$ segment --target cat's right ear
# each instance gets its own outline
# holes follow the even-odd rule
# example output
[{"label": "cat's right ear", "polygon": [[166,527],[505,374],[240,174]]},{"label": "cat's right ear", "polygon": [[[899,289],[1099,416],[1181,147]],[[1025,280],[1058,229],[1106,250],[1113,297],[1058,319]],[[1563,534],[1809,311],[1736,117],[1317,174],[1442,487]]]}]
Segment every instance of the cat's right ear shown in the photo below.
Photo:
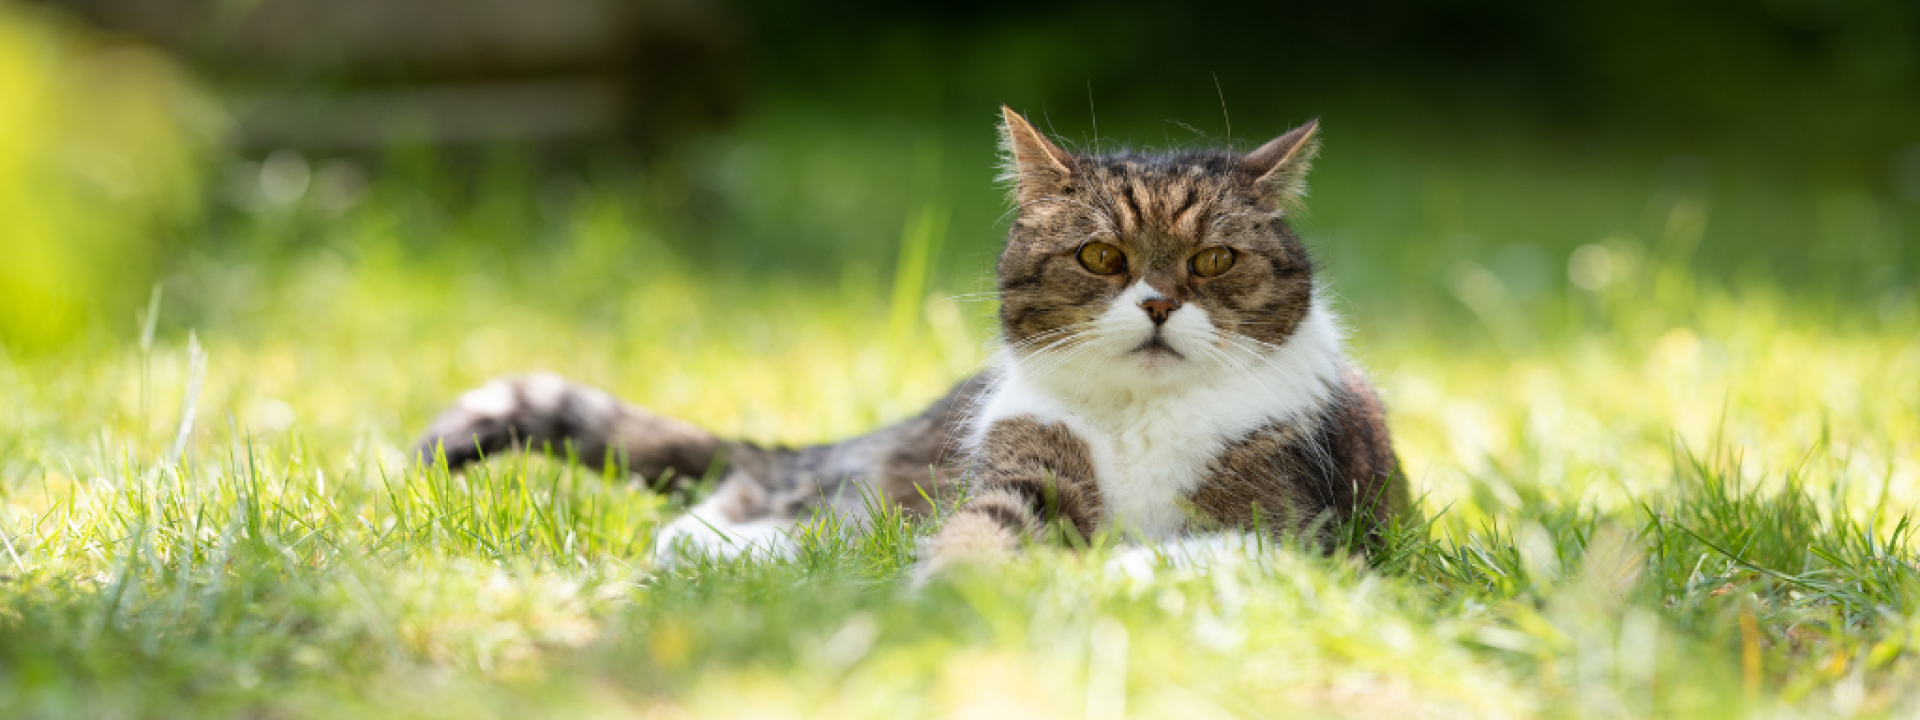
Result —
[{"label": "cat's right ear", "polygon": [[1004,163],[1002,180],[1012,183],[1017,202],[1025,203],[1037,198],[1053,195],[1064,189],[1072,177],[1073,157],[1039,132],[1023,117],[1003,104],[1000,137]]}]

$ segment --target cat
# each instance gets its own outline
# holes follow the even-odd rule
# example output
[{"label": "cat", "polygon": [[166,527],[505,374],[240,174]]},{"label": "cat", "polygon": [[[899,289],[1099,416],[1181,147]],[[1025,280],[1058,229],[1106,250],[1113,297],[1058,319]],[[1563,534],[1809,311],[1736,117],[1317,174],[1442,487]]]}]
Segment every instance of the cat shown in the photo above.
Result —
[{"label": "cat", "polygon": [[916,417],[840,442],[795,449],[725,439],[548,373],[501,379],[467,393],[429,425],[415,453],[456,467],[513,447],[565,451],[596,468],[612,461],[678,492],[713,470],[721,478],[710,496],[662,530],[654,543],[664,562],[689,552],[735,555],[791,552],[795,525],[826,514],[859,522],[881,503],[913,516],[932,516],[942,498],[965,498],[921,549],[920,570],[927,577],[957,565],[990,564],[1034,540],[1105,533],[1148,543],[1215,532],[1329,540],[1337,527],[1376,533],[1410,509],[1406,482],[1391,444],[1382,403],[1363,372],[1344,353],[1340,324],[1317,285],[1310,256],[1286,220],[1302,206],[1306,173],[1318,150],[1318,121],[1302,125],[1242,156],[1225,150],[1091,155],[1065,151],[1004,105],[999,126],[1006,181],[1017,211],[997,268],[1003,350],[991,369],[966,379]]}]

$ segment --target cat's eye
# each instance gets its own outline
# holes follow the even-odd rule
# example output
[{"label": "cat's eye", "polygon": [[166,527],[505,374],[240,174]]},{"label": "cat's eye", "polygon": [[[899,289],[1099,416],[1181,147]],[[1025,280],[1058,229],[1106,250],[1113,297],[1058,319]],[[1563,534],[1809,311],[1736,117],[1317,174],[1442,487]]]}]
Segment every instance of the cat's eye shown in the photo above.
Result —
[{"label": "cat's eye", "polygon": [[1214,247],[1203,250],[1192,257],[1190,261],[1190,270],[1199,277],[1212,277],[1220,275],[1230,269],[1235,264],[1236,256],[1232,249],[1221,247]]},{"label": "cat's eye", "polygon": [[1081,264],[1089,271],[1099,275],[1111,275],[1123,272],[1126,268],[1126,258],[1119,248],[1111,244],[1099,242],[1090,242],[1080,248],[1078,258]]}]

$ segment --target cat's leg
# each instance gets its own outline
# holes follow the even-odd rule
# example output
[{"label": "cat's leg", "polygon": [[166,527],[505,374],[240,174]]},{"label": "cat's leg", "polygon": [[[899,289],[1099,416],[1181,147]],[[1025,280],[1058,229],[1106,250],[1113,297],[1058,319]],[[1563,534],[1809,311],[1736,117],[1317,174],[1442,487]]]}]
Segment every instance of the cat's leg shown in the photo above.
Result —
[{"label": "cat's leg", "polygon": [[654,538],[653,554],[657,563],[664,566],[699,557],[726,560],[748,555],[769,559],[790,557],[797,548],[791,535],[798,522],[793,512],[781,509],[773,490],[745,473],[736,471],[728,474],[709,497],[661,529]]},{"label": "cat's leg", "polygon": [[656,557],[667,563],[696,554],[727,558],[745,555],[782,558],[797,549],[791,534],[804,523],[826,515],[837,517],[847,528],[860,528],[876,505],[892,506],[907,516],[930,515],[938,498],[945,497],[955,476],[953,438],[976,395],[986,386],[987,378],[967,378],[919,415],[841,442],[800,448],[763,448],[744,444],[733,453],[729,472],[712,496],[663,529],[656,541]]},{"label": "cat's leg", "polygon": [[1043,423],[1027,415],[995,421],[985,432],[971,464],[971,490],[967,502],[957,509],[924,549],[918,573],[921,580],[959,564],[991,562],[1009,556],[1023,541],[1041,539],[1053,522],[1058,520],[1084,537],[1091,537],[1103,512],[1089,446],[1062,423]]}]

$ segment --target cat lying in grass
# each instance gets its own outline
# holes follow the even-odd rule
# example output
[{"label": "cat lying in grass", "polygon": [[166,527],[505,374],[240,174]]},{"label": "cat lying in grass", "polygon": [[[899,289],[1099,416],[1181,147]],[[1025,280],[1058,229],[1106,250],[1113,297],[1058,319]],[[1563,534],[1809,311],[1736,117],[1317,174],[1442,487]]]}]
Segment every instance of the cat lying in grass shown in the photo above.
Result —
[{"label": "cat lying in grass", "polygon": [[966,379],[917,417],[841,442],[802,448],[769,447],[722,438],[548,373],[502,379],[467,393],[430,425],[417,451],[456,467],[515,446],[566,451],[594,466],[616,460],[645,478],[665,477],[678,490],[714,468],[725,468],[712,495],[663,530],[656,544],[665,560],[679,553],[787,552],[794,525],[827,514],[858,521],[882,501],[913,515],[932,515],[939,498],[965,498],[922,551],[922,573],[1007,556],[1026,542],[1060,534],[1087,538],[1103,532],[1151,542],[1222,530],[1331,543],[1343,529],[1349,538],[1375,534],[1410,505],[1379,401],[1364,375],[1343,354],[1339,323],[1317,289],[1309,254],[1285,221],[1304,195],[1304,178],[1317,149],[1317,123],[1307,123],[1242,156],[1224,150],[1085,156],[1064,151],[1011,109],[1003,108],[1001,139],[1017,213],[997,269],[1004,353],[990,370]]}]

